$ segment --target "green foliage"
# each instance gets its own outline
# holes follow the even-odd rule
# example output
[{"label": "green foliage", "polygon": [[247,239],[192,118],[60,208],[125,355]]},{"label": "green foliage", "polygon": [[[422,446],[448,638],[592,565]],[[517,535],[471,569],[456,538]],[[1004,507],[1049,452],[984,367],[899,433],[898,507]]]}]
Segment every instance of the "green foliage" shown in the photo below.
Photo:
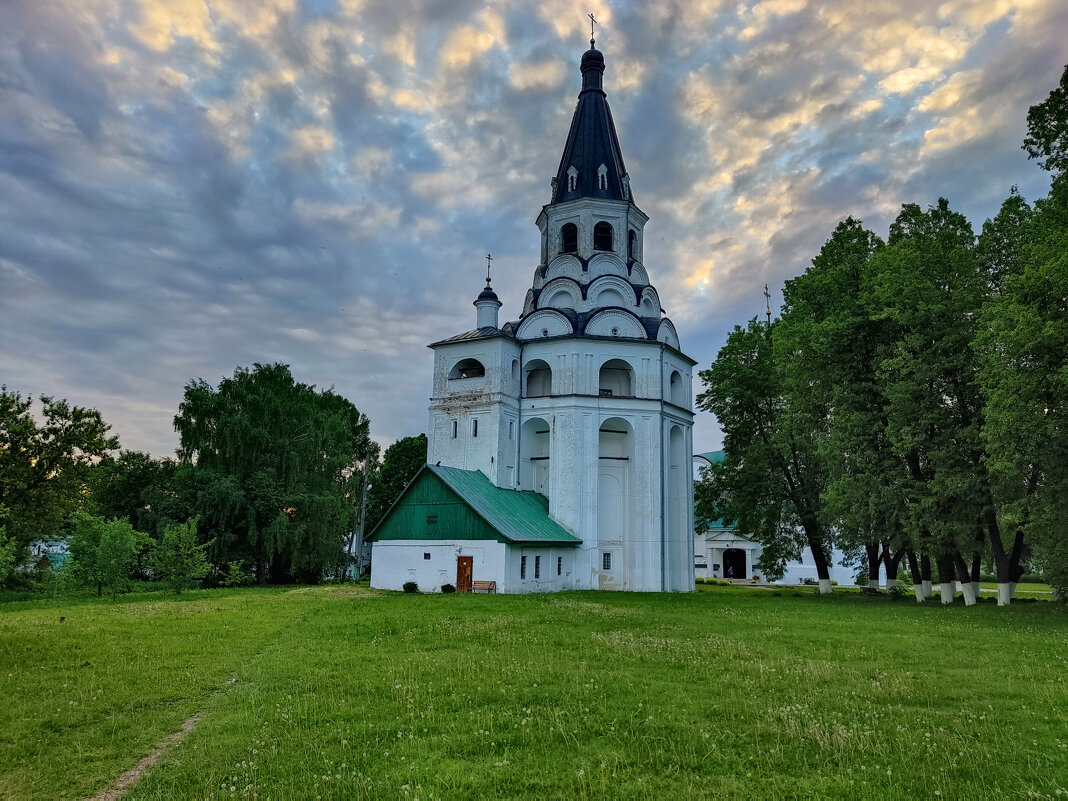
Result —
[{"label": "green foliage", "polygon": [[1028,134],[1024,141],[1023,148],[1031,159],[1044,159],[1040,165],[1044,169],[1061,175],[1068,166],[1068,64],[1061,76],[1059,87],[1053,90],[1045,101],[1030,108],[1027,117]]},{"label": "green foliage", "polygon": [[89,471],[89,484],[95,513],[108,519],[126,519],[138,530],[157,536],[165,526],[188,519],[190,511],[176,489],[176,462],[169,459],[154,459],[147,453],[123,450],[117,458],[105,457]]},{"label": "green foliage", "polygon": [[341,562],[346,539],[357,520],[364,461],[377,457],[377,446],[370,440],[368,420],[345,398],[295,381],[286,364],[255,365],[251,369],[239,368],[215,389],[202,380],[189,382],[174,423],[181,441],[176,479],[181,494],[190,499],[203,527],[214,541],[209,554],[216,565],[238,560],[252,563],[259,581],[318,580]]},{"label": "green foliage", "polygon": [[905,598],[910,594],[911,588],[908,587],[900,583],[887,587],[885,591],[887,596],[894,600]]},{"label": "green foliage", "polygon": [[109,429],[98,411],[70,405],[67,401],[40,395],[40,412],[36,419],[32,412],[33,398],[10,391],[4,385],[0,390],[0,504],[7,509],[7,536],[13,539],[21,552],[34,539],[49,539],[56,536],[70,514],[86,506],[86,484],[92,461],[118,448],[118,438],[107,434]]},{"label": "green foliage", "polygon": [[118,593],[127,591],[130,586],[131,573],[140,553],[151,546],[151,539],[141,532],[137,532],[126,520],[107,521],[83,512],[74,514],[70,522],[70,572],[75,581],[85,586],[95,587],[99,596],[107,589],[113,599]]},{"label": "green foliage", "polygon": [[810,548],[821,576],[828,577],[830,533],[825,525],[821,497],[825,483],[824,467],[817,448],[819,404],[788,391],[786,375],[772,345],[778,325],[766,326],[753,319],[746,329],[736,326],[710,368],[699,373],[705,388],[698,398],[698,407],[715,414],[724,432],[725,459],[705,470],[705,478],[695,486],[696,517],[736,524],[739,533],[763,544],[760,568],[771,581],[782,576],[786,562],[799,557],[802,547]]},{"label": "green foliage", "polygon": [[368,494],[366,534],[371,532],[422,466],[426,464],[428,443],[425,433],[415,436],[405,437],[396,441],[385,450],[382,462],[375,470],[370,482],[371,488]]},{"label": "green foliage", "polygon": [[252,577],[244,568],[243,564],[239,561],[234,560],[228,563],[226,571],[226,575],[221,582],[222,586],[227,587],[238,587],[247,586],[252,583]]},{"label": "green foliage", "polygon": [[156,573],[162,579],[167,581],[176,594],[180,594],[184,586],[191,581],[203,579],[211,568],[205,553],[209,543],[197,544],[197,519],[194,518],[182,524],[167,526],[164,530],[159,544],[154,552]]},{"label": "green foliage", "polygon": [[404,593],[419,593],[418,583],[410,581],[403,583],[402,588]]},{"label": "green foliage", "polygon": [[17,544],[14,539],[6,536],[6,529],[0,526],[0,585],[4,584],[14,569],[17,550]]},{"label": "green foliage", "polygon": [[456,588],[453,584],[446,583],[441,586],[441,592],[447,594],[456,592]]}]

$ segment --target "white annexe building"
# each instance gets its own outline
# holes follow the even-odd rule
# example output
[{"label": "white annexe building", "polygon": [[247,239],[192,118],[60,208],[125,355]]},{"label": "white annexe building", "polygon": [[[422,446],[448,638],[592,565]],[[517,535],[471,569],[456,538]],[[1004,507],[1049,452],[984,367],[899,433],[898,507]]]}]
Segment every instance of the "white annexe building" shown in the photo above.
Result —
[{"label": "white annexe building", "polygon": [[602,84],[605,59],[592,45],[581,59],[582,88],[552,190],[536,222],[541,233],[541,256],[519,320],[498,324],[500,302],[489,283],[476,300],[476,328],[431,345],[435,355],[427,463],[368,539],[373,543],[371,586],[396,590],[413,580],[426,592],[451,583],[464,592],[479,582],[493,582],[497,592],[513,593],[573,589],[692,591],[694,586],[692,424],[692,360],[682,352],[674,325],[667,319],[644,266],[644,227],[648,219],[635,202]]}]

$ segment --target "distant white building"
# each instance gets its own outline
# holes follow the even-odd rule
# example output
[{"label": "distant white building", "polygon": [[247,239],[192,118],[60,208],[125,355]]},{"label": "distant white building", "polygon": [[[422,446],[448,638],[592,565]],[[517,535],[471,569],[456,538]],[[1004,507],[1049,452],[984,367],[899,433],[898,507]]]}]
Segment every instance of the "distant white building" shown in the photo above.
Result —
[{"label": "distant white building", "polygon": [[477,581],[493,581],[498,592],[598,589],[649,591],[690,591],[694,588],[692,462],[692,359],[685,355],[644,266],[644,227],[648,218],[636,205],[602,84],[604,57],[593,47],[581,57],[582,87],[549,201],[536,220],[541,236],[541,256],[519,320],[498,324],[500,301],[488,283],[476,300],[476,328],[430,345],[435,355],[427,464],[372,534],[372,586],[397,589],[409,579],[425,590],[449,583],[464,591]]},{"label": "distant white building", "polygon": [[[695,532],[695,576],[705,578],[766,580],[757,564],[763,550],[760,544],[736,532],[733,526],[723,525],[721,521],[714,521],[706,531]],[[790,585],[802,584],[807,580],[818,581],[817,567],[808,548],[802,550],[801,559],[787,563],[783,577],[774,583]],[[854,585],[855,571],[841,566],[844,554],[837,547],[831,553],[830,579],[844,586]],[[723,450],[695,455],[696,469],[723,460]]]}]

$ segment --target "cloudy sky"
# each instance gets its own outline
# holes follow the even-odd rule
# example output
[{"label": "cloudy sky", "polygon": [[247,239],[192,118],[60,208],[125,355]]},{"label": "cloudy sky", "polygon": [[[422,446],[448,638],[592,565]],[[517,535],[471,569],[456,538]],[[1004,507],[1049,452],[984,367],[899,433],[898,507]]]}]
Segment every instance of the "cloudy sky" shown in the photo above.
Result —
[{"label": "cloudy sky", "polygon": [[[365,412],[382,444],[425,429],[432,359],[426,343],[471,328],[487,252],[492,252],[503,319],[516,319],[538,257],[537,212],[547,200],[580,83],[578,61],[588,42],[588,10],[601,22],[597,43],[608,61],[605,81],[637,202],[649,216],[645,263],[688,353],[707,366],[732,326],[762,312],[765,281],[778,301],[784,279],[802,272],[841,218],[852,213],[882,236],[905,201],[927,205],[943,195],[979,229],[1016,183],[1029,201],[1046,193],[1049,179],[1020,151],[1027,109],[1055,88],[1066,59],[1068,5],[1061,0],[902,0],[622,2],[543,0],[537,3],[398,0],[3,0],[0,4],[0,382],[25,393],[47,393],[100,409],[126,447],[169,456],[177,444],[171,422],[186,382],[196,376],[214,383],[240,365],[283,360],[301,381],[334,387]],[[700,414],[694,437],[698,451],[719,447],[715,419]]]}]

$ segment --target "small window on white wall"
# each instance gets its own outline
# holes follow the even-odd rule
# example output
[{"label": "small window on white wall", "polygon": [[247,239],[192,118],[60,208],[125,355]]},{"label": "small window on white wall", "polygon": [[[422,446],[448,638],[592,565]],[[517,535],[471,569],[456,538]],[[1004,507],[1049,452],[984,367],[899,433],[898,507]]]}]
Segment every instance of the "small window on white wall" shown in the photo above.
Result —
[{"label": "small window on white wall", "polygon": [[514,421],[509,421],[508,434],[509,440],[514,440]]},{"label": "small window on white wall", "polygon": [[556,572],[557,576],[562,575],[562,557],[557,557],[557,567]]},{"label": "small window on white wall", "polygon": [[521,556],[520,572],[520,576],[521,580],[525,580],[526,576],[527,555]]},{"label": "small window on white wall", "polygon": [[610,552],[604,552],[602,555],[602,569],[607,571],[612,569],[612,556]]},{"label": "small window on white wall", "polygon": [[541,570],[540,566],[541,562],[541,555],[535,556],[534,575],[534,579],[540,579],[541,574]]},{"label": "small window on white wall", "polygon": [[473,418],[472,423],[472,436],[477,438],[478,434],[478,420]]},{"label": "small window on white wall", "polygon": [[452,438],[457,438],[458,434],[458,421],[454,420],[452,422],[452,435],[451,433]]}]

